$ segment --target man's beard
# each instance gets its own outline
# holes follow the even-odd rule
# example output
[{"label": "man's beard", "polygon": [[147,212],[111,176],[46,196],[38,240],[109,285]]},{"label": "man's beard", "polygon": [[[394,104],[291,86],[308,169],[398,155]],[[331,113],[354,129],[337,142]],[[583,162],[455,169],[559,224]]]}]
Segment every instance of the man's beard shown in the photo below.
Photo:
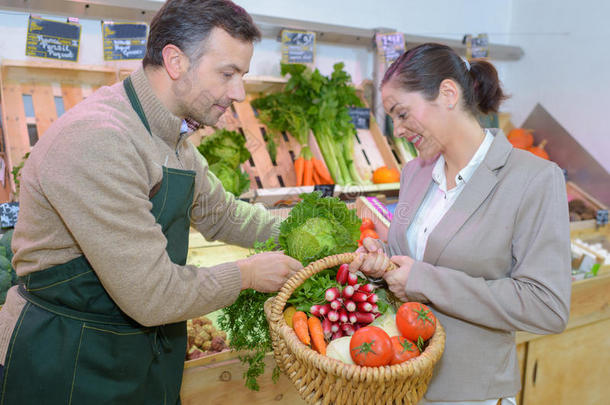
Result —
[{"label": "man's beard", "polygon": [[202,90],[197,94],[193,94],[193,84],[191,76],[188,76],[183,79],[174,83],[173,90],[175,95],[179,102],[179,112],[182,117],[187,117],[197,122],[201,125],[215,125],[219,119],[223,112],[214,105],[217,105],[229,108],[231,104],[231,99],[217,99],[208,92]]}]

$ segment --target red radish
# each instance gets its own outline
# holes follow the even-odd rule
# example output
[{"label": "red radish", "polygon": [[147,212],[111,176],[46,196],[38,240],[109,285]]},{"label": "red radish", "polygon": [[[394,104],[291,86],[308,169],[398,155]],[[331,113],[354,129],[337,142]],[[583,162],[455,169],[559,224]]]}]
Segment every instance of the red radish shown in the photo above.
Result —
[{"label": "red radish", "polygon": [[358,304],[357,302],[357,307],[358,311],[363,312],[371,312],[373,308],[372,304],[368,302],[359,302]]},{"label": "red radish", "polygon": [[372,310],[370,312],[374,313],[375,314],[379,313],[379,309],[377,304],[373,304],[372,306]]},{"label": "red radish", "polygon": [[341,330],[346,334],[344,335],[350,336],[354,334],[355,333],[355,329],[352,324],[343,324]]},{"label": "red radish", "polygon": [[375,317],[375,315],[374,314],[369,312],[370,313],[354,312],[355,315],[358,323],[369,324],[374,321]]},{"label": "red radish", "polygon": [[339,284],[344,285],[345,285],[348,279],[349,269],[349,265],[347,264],[342,264],[339,268],[337,274],[336,279]]},{"label": "red radish", "polygon": [[357,284],[353,285],[353,287],[355,292],[359,290],[360,288],[360,284]]},{"label": "red radish", "polygon": [[341,299],[337,299],[335,300],[334,300],[330,303],[330,307],[334,310],[339,310],[342,306],[342,302],[339,300]]},{"label": "red radish", "polygon": [[327,318],[324,318],[322,322],[322,326],[324,335],[326,339],[330,339],[330,338],[332,334],[332,325],[331,321]]},{"label": "red radish", "polygon": [[335,333],[340,330],[340,328],[339,323],[331,323],[331,332],[334,333]]},{"label": "red radish", "polygon": [[355,291],[353,286],[349,286],[349,285],[345,287],[344,288],[342,292],[342,297],[345,299],[351,298],[353,295]]},{"label": "red radish", "polygon": [[377,294],[372,294],[368,297],[367,301],[371,303],[372,304],[376,304],[378,302],[378,298]]},{"label": "red radish", "polygon": [[320,309],[323,307],[320,305],[312,305],[310,308],[310,313],[314,316],[319,317],[323,314],[320,313]]},{"label": "red radish", "polygon": [[355,314],[356,313],[350,313],[348,316],[349,322],[353,324],[357,322],[357,318]]},{"label": "red radish", "polygon": [[368,298],[368,295],[365,293],[357,291],[357,293],[356,291],[352,297],[352,300],[356,302],[367,302]]},{"label": "red radish", "polygon": [[381,316],[382,314],[379,312],[375,312],[377,313],[373,313],[375,318],[375,319]]},{"label": "red radish", "polygon": [[332,302],[334,300],[339,297],[339,291],[337,287],[334,287],[327,289],[325,293],[325,298],[328,302]]},{"label": "red radish", "polygon": [[348,314],[345,308],[341,308],[340,310],[339,308],[339,318],[340,322],[345,323],[349,321]]},{"label": "red radish", "polygon": [[369,283],[362,286],[358,289],[359,291],[364,292],[369,294],[374,292],[375,288],[374,285]]},{"label": "red radish", "polygon": [[345,300],[344,303],[345,307],[348,312],[352,312],[356,311],[356,304],[351,300]]},{"label": "red radish", "polygon": [[331,340],[332,340],[343,337],[344,335],[344,333],[340,330],[336,331],[338,332],[333,333]]},{"label": "red radish", "polygon": [[331,310],[328,314],[328,319],[332,322],[337,322],[339,319],[339,315],[337,311],[333,310]]},{"label": "red radish", "polygon": [[352,286],[356,284],[358,280],[356,274],[350,272],[348,275],[348,277],[347,281],[348,285],[352,285]]},{"label": "red radish", "polygon": [[320,306],[319,312],[321,316],[326,316],[331,310],[331,308],[329,304],[325,304],[325,305]]}]

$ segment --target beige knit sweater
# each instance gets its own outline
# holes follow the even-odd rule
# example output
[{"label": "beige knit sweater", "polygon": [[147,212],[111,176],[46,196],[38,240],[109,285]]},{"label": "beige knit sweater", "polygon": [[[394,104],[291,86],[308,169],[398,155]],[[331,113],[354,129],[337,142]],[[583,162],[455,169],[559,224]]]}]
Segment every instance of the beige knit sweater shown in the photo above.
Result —
[{"label": "beige knit sweater", "polygon": [[[153,136],[149,134],[131,106],[121,83],[102,88],[59,118],[38,141],[23,169],[20,197],[20,213],[13,237],[14,266],[20,276],[66,262],[84,254],[112,298],[123,311],[142,325],[151,326],[184,320],[205,314],[233,303],[241,288],[240,272],[235,262],[204,268],[174,265],[165,251],[166,239],[150,211],[149,191],[162,179],[162,166],[197,171],[191,223],[207,240],[219,240],[246,247],[278,233],[278,222],[267,211],[237,200],[225,191],[194,146],[180,135],[181,119],[171,114],[153,93],[144,72],[141,68],[132,74],[133,83],[149,122]],[[6,305],[0,312],[0,365],[4,360],[7,344],[24,301],[13,288],[8,295]]]}]

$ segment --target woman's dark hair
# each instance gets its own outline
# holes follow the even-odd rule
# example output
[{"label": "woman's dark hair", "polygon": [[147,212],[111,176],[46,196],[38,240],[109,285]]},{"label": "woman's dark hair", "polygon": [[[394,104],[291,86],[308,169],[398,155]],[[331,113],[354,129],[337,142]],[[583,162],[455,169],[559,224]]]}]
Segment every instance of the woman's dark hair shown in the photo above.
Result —
[{"label": "woman's dark hair", "polygon": [[497,112],[502,101],[507,98],[502,90],[497,71],[492,64],[482,59],[474,59],[470,61],[470,69],[462,58],[448,46],[434,43],[426,43],[411,49],[404,53],[389,67],[384,76],[381,87],[390,81],[395,81],[406,91],[414,91],[421,92],[425,99],[430,101],[437,98],[441,82],[446,79],[452,79],[461,87],[463,94],[464,107],[476,116],[480,111],[484,114],[491,112]]},{"label": "woman's dark hair", "polygon": [[162,50],[166,45],[173,44],[186,53],[191,61],[198,61],[205,51],[205,47],[202,43],[209,35],[212,29],[216,27],[224,29],[232,37],[245,41],[252,42],[260,40],[261,34],[248,13],[241,7],[228,0],[168,0],[155,15],[150,25],[146,54],[143,60],[143,66],[163,66]]}]

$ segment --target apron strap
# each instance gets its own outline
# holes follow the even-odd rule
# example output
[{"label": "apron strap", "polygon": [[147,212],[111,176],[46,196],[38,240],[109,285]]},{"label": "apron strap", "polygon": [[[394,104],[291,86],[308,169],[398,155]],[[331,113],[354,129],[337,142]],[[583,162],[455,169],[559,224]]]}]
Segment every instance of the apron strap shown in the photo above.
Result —
[{"label": "apron strap", "polygon": [[123,82],[124,88],[126,92],[132,107],[138,115],[143,124],[146,128],[150,135],[153,136],[147,119],[142,106],[136,92],[132,82],[131,77],[127,77]]}]

